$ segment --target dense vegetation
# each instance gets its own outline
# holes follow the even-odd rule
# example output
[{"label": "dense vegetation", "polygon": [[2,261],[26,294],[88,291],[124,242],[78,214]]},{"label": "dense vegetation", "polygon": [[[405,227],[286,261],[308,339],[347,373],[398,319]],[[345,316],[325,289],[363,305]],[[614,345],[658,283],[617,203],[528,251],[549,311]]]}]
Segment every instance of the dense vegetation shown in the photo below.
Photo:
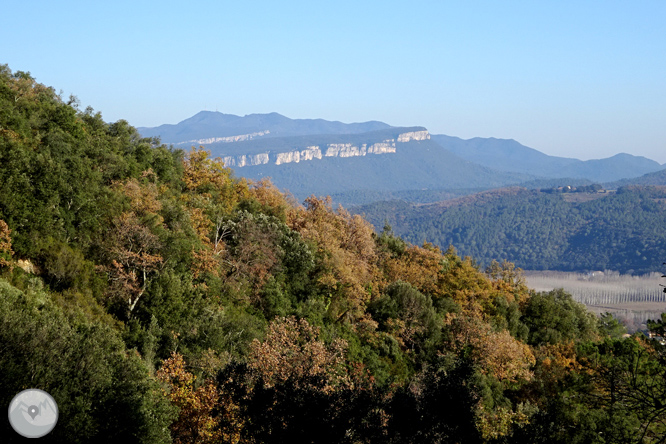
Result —
[{"label": "dense vegetation", "polygon": [[453,201],[429,205],[411,205],[398,201],[382,202],[359,207],[355,210],[379,227],[388,222],[395,232],[409,241],[419,243],[425,240],[445,248],[452,244],[462,255],[469,255],[483,265],[495,260],[509,260],[524,269],[569,271],[614,270],[624,273],[645,273],[658,271],[666,248],[666,232],[662,229],[666,224],[666,187],[633,187],[622,187],[615,193],[573,193],[529,190],[518,188],[487,192]]},{"label": "dense vegetation", "polygon": [[[638,337],[622,339],[623,328],[609,316],[597,319],[564,292],[536,293],[527,290],[519,272],[510,263],[493,263],[485,272],[450,249],[443,252],[431,245],[413,246],[387,230],[377,235],[364,219],[312,196],[301,206],[291,202],[267,181],[252,183],[232,177],[231,172],[201,149],[183,153],[142,137],[123,120],[109,125],[93,110],[79,111],[25,73],[0,68],[0,404],[6,405],[22,389],[33,387],[49,391],[59,404],[61,417],[48,442],[301,443],[617,443],[662,441],[666,430],[664,353],[660,345]],[[4,442],[19,442],[5,421],[0,432]]]}]

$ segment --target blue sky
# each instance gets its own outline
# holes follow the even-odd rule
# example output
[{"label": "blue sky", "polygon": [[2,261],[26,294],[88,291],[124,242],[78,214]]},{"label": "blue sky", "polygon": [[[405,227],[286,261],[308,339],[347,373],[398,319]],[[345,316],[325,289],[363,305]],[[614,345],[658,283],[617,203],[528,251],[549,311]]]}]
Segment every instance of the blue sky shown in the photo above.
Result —
[{"label": "blue sky", "polygon": [[445,1],[251,1],[237,2],[198,0],[188,2],[125,0],[102,2],[25,0],[4,3],[0,40],[0,61],[14,70],[28,71],[42,83],[78,97],[82,105],[101,111],[106,121],[125,119],[137,127],[179,122],[204,109],[240,115],[275,111],[292,118],[321,118],[351,122],[378,120],[397,126],[421,125],[436,133],[466,138],[483,137],[511,138],[548,154],[588,159],[606,157],[622,152],[649,157],[664,164],[666,159],[666,1],[453,2]]}]

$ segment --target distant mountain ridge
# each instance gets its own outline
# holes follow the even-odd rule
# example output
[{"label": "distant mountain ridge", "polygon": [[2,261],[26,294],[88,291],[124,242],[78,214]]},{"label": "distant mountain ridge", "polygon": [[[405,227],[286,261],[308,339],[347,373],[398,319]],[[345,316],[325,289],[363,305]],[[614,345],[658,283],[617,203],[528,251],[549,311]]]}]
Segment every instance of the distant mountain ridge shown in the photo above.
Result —
[{"label": "distant mountain ridge", "polygon": [[361,190],[379,190],[396,191],[414,189],[456,189],[469,187],[485,189],[499,187],[532,179],[534,177],[523,174],[499,172],[462,159],[447,151],[429,139],[395,142],[395,150],[378,155],[338,156],[326,157],[298,163],[292,162],[281,164],[270,163],[247,166],[236,170],[236,174],[253,179],[268,177],[281,188],[287,189],[300,199],[312,194],[323,195]]},{"label": "distant mountain ridge", "polygon": [[596,182],[607,182],[627,178],[635,177],[665,169],[657,162],[643,157],[622,153],[603,159],[583,161],[578,159],[552,156],[543,153],[532,148],[527,147],[512,139],[480,138],[474,138],[466,140],[455,137],[440,135],[432,135],[433,139],[443,147],[457,155],[467,160],[502,171],[526,173],[549,178],[560,177],[583,178]]},{"label": "distant mountain ridge", "polygon": [[[182,148],[203,145],[216,157],[221,157],[227,166],[235,169],[237,175],[253,179],[269,176],[278,187],[289,190],[299,198],[315,193],[354,196],[343,204],[367,203],[370,197],[405,191],[415,201],[432,201],[433,191],[455,190],[451,195],[460,195],[484,189],[524,184],[529,187],[560,186],[591,182],[606,183],[640,176],[663,169],[656,161],[623,153],[606,159],[584,161],[547,155],[512,140],[489,138],[462,139],[444,135],[432,135],[423,127],[395,127],[379,121],[348,123],[318,119],[292,119],[276,113],[240,116],[208,111],[203,111],[174,125],[163,125],[153,128],[137,128],[143,137],[160,137],[162,141]],[[419,198],[419,189],[425,195]]]},{"label": "distant mountain ridge", "polygon": [[244,116],[240,116],[209,111],[201,111],[195,115],[176,124],[167,124],[152,128],[141,127],[136,129],[145,137],[154,137],[159,136],[164,143],[175,144],[202,139],[230,137],[262,133],[262,137],[279,137],[326,134],[355,134],[391,128],[391,126],[382,122],[374,121],[348,124],[336,121],[329,121],[322,119],[290,119],[278,113],[260,114],[251,114]]}]

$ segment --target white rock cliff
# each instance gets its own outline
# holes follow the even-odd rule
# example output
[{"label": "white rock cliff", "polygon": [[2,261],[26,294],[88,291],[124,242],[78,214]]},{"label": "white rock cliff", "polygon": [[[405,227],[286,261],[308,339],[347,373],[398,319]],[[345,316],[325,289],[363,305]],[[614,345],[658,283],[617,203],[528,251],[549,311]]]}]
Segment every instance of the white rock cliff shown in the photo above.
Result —
[{"label": "white rock cliff", "polygon": [[[390,139],[370,145],[364,144],[358,146],[351,143],[336,143],[328,144],[323,148],[316,146],[310,146],[302,150],[296,150],[278,153],[267,152],[254,155],[229,156],[223,157],[225,165],[231,167],[240,167],[272,163],[279,165],[289,163],[295,163],[328,157],[350,157],[365,156],[369,154],[388,154],[396,152],[396,143],[406,143],[412,141],[420,141],[430,139],[429,131],[416,131],[399,134],[396,139]],[[253,133],[259,135],[263,135],[269,132]]]}]

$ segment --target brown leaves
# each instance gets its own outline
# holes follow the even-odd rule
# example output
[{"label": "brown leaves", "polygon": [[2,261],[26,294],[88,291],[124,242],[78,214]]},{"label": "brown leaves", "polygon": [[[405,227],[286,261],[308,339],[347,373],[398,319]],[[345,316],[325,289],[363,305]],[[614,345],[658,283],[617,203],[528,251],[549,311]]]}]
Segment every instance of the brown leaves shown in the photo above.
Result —
[{"label": "brown leaves", "polygon": [[114,219],[105,242],[105,251],[108,261],[105,268],[111,283],[106,295],[113,300],[122,300],[129,316],[146,289],[151,276],[158,271],[163,261],[160,251],[162,244],[154,231],[162,227],[163,219],[159,213],[162,207],[159,197],[159,188],[149,180],[155,176],[151,169],[143,173],[143,184],[136,179],[129,179],[124,182],[113,182],[113,189],[128,199],[130,209]]},{"label": "brown leaves", "polygon": [[184,171],[183,180],[187,190],[192,194],[182,196],[197,206],[205,206],[209,203],[214,203],[223,207],[224,211],[228,213],[242,198],[249,197],[249,191],[245,179],[237,180],[233,178],[231,169],[225,167],[221,158],[209,159],[210,153],[201,148],[192,148],[184,162]]},{"label": "brown leaves", "polygon": [[494,260],[486,271],[487,275],[492,279],[492,283],[495,290],[501,292],[506,298],[509,303],[515,301],[522,305],[529,298],[529,290],[527,287],[526,282],[521,269],[516,267],[513,263],[505,260],[500,263]]},{"label": "brown leaves", "polygon": [[284,252],[280,246],[283,235],[280,229],[287,229],[273,218],[260,214],[256,216],[243,210],[234,221],[230,221],[223,228],[229,234],[230,254],[227,262],[231,268],[228,274],[228,281],[237,285],[248,284],[254,296],[264,284],[271,274],[274,274],[280,270]]},{"label": "brown leaves", "polygon": [[125,213],[115,221],[115,229],[110,238],[109,254],[111,258],[111,264],[106,267],[112,284],[109,290],[109,297],[126,299],[128,314],[132,312],[147,287],[149,277],[158,270],[163,258],[156,252],[161,245],[158,238],[131,213]]},{"label": "brown leaves", "polygon": [[346,370],[344,364],[344,354],[347,346],[346,341],[338,339],[327,345],[319,339],[319,329],[310,325],[305,319],[298,320],[292,316],[287,318],[276,318],[269,326],[266,338],[262,343],[255,339],[251,345],[249,364],[262,377],[266,384],[270,386],[284,382],[292,378],[298,381],[313,377],[323,377],[326,381],[325,391],[329,391],[346,381]]},{"label": "brown leaves", "polygon": [[282,192],[267,178],[262,178],[261,180],[251,183],[250,188],[250,192],[252,196],[263,207],[261,208],[284,221],[288,213],[296,208],[297,203],[293,197]]},{"label": "brown leaves", "polygon": [[11,240],[11,230],[8,226],[4,221],[0,219],[0,267],[8,267],[10,270],[13,269],[13,263],[11,262],[11,258],[13,255]]},{"label": "brown leaves", "polygon": [[[159,191],[156,185],[153,183],[140,184],[137,179],[130,179],[125,182],[114,182],[113,189],[119,192],[129,199],[130,208],[132,212],[138,215],[143,216],[157,213],[161,210],[162,206],[158,199],[158,195]],[[155,174],[150,170],[144,172],[148,177]]]},{"label": "brown leaves", "polygon": [[247,183],[244,179],[238,180],[234,179],[231,170],[225,167],[221,159],[209,159],[210,154],[202,148],[193,148],[183,163],[184,169],[183,181],[187,190],[179,196],[185,204],[193,228],[200,242],[193,250],[194,259],[192,269],[195,279],[208,272],[218,277],[225,253],[223,225],[225,218],[229,216],[240,200],[246,198],[250,195]]}]

